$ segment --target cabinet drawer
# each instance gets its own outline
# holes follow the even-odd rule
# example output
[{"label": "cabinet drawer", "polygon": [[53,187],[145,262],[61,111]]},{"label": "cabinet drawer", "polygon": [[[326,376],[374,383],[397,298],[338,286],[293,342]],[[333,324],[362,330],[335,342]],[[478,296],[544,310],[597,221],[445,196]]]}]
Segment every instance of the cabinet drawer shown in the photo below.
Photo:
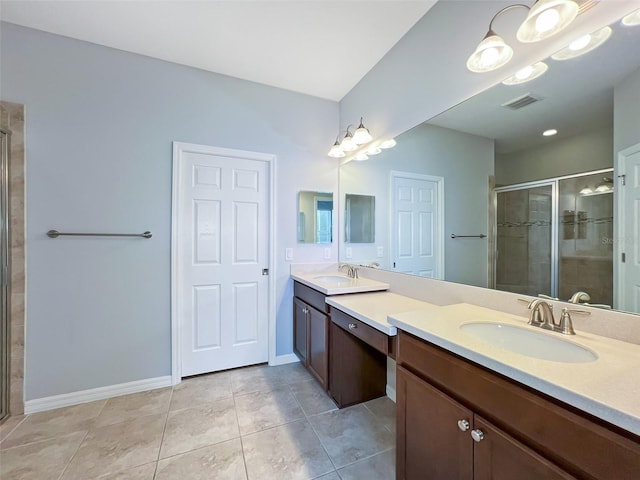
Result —
[{"label": "cabinet drawer", "polygon": [[335,308],[331,307],[330,312],[332,322],[344,329],[356,337],[360,339],[377,350],[387,355],[389,347],[389,340],[387,335],[364,323],[350,316]]},{"label": "cabinet drawer", "polygon": [[399,335],[398,364],[426,380],[523,443],[577,477],[595,479],[636,479],[640,470],[640,437],[612,426],[604,425],[603,421],[486,369],[411,335],[401,331]]},{"label": "cabinet drawer", "polygon": [[294,296],[297,297],[318,310],[322,312],[329,313],[329,306],[325,303],[326,295],[298,282],[294,282]]}]

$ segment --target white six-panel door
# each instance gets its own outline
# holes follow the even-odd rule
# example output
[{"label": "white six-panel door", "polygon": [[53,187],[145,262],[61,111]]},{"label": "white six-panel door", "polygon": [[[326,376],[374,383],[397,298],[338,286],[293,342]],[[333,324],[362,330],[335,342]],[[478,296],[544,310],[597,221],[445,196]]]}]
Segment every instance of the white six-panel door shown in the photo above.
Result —
[{"label": "white six-panel door", "polygon": [[625,180],[617,183],[615,189],[618,196],[619,219],[617,231],[618,238],[614,238],[614,253],[617,257],[618,267],[617,284],[615,288],[616,300],[613,307],[621,310],[638,313],[640,312],[640,247],[639,243],[640,235],[640,143],[620,153],[618,174]]},{"label": "white six-panel door", "polygon": [[393,236],[391,242],[392,265],[394,270],[404,273],[408,273],[438,279],[443,278],[443,215],[442,211],[443,181],[442,177],[434,177],[402,172],[391,172],[391,193],[392,197],[391,214],[391,231]]},{"label": "white six-panel door", "polygon": [[181,377],[264,362],[268,360],[269,264],[269,162],[224,153],[228,151],[205,146],[176,144],[174,148],[174,162],[178,162],[178,195],[174,196],[177,233],[176,258],[176,296],[180,343]]}]

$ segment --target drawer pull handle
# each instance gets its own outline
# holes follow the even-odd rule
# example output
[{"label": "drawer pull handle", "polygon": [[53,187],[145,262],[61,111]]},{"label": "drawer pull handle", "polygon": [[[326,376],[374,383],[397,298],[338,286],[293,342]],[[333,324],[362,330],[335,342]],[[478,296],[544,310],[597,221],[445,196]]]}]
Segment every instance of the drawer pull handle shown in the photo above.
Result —
[{"label": "drawer pull handle", "polygon": [[475,429],[471,431],[471,434],[472,438],[475,442],[479,442],[483,440],[484,438],[484,434],[481,430],[477,429]]},{"label": "drawer pull handle", "polygon": [[463,420],[458,420],[457,424],[459,429],[464,432],[465,431],[466,431],[470,428],[470,424],[469,423],[466,419],[461,419]]},{"label": "drawer pull handle", "polygon": [[352,330],[358,327],[357,326],[357,325],[353,323],[349,323],[348,326],[349,329]]}]

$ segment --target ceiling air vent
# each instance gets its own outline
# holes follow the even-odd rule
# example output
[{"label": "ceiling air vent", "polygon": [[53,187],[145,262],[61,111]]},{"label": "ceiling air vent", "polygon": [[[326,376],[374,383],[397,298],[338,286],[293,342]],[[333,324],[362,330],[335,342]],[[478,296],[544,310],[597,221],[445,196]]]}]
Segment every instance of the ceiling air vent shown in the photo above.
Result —
[{"label": "ceiling air vent", "polygon": [[541,100],[541,97],[536,96],[529,93],[511,100],[501,105],[503,107],[508,108],[513,110],[517,110],[532,104]]}]

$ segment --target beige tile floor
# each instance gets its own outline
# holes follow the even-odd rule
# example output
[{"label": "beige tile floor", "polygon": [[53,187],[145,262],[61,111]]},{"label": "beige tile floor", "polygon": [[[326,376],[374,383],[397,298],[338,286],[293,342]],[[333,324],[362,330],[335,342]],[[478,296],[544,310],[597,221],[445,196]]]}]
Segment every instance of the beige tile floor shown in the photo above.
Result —
[{"label": "beige tile floor", "polygon": [[395,404],[385,397],[338,411],[326,394],[299,363],[276,367],[256,366],[191,378],[174,387],[133,394],[11,419],[0,426],[0,479],[5,480],[88,480],[92,479],[125,480],[312,480],[393,480],[395,476]]}]

